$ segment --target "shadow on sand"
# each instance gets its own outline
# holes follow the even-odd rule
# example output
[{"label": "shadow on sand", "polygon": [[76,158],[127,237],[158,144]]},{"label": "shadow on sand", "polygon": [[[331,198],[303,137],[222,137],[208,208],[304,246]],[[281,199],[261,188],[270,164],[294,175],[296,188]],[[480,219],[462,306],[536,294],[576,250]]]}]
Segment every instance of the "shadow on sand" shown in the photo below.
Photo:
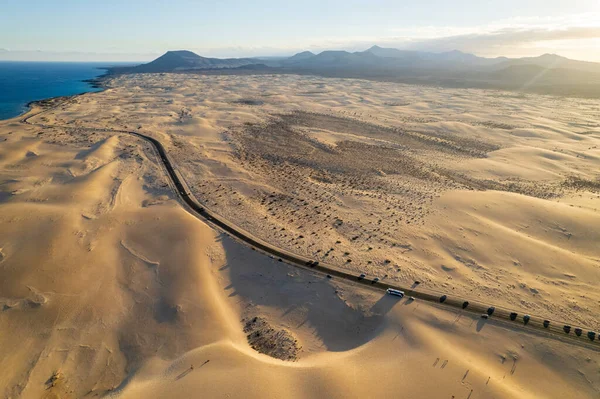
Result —
[{"label": "shadow on sand", "polygon": [[[276,260],[242,245],[227,236],[222,236],[221,240],[226,256],[226,265],[220,268],[220,272],[227,273],[231,284],[225,288],[229,296],[236,295],[258,307],[281,309],[278,319],[293,328],[308,328],[324,345],[329,351],[344,351],[360,346],[376,336],[383,326],[385,315],[399,300],[384,294],[374,305],[368,307],[370,299],[365,299],[365,307],[361,306],[360,302],[352,304],[346,301],[332,281],[323,276],[305,271]],[[345,292],[345,286],[339,289]]]},{"label": "shadow on sand", "polygon": [[479,318],[476,327],[476,331],[479,332],[481,331],[486,324],[487,322],[487,320],[483,318]]}]

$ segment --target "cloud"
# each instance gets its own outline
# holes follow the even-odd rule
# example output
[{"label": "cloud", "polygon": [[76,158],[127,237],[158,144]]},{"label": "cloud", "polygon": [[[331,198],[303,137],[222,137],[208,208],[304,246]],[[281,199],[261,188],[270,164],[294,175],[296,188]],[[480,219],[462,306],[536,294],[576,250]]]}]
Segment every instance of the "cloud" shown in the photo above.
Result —
[{"label": "cloud", "polygon": [[430,51],[442,51],[459,50],[487,56],[517,56],[536,55],[542,52],[554,52],[577,58],[600,61],[600,13],[592,13],[565,15],[558,17],[517,17],[496,21],[487,25],[466,27],[442,26],[404,27],[390,30],[390,37],[382,38],[382,43],[400,48]]},{"label": "cloud", "polygon": [[439,52],[458,50],[488,57],[505,56],[513,57],[534,56],[549,52],[556,53],[572,58],[600,61],[600,13],[566,15],[553,18],[544,17],[514,18],[502,20],[483,26],[435,26],[403,27],[390,30],[390,36],[356,37],[333,37],[314,40],[301,47],[294,47],[294,51],[309,49],[316,52],[334,49],[341,49],[352,51],[364,50],[374,44],[403,49]]},{"label": "cloud", "polygon": [[600,61],[600,13],[593,13],[564,15],[559,17],[516,17],[494,21],[486,25],[466,26],[405,26],[388,29],[389,35],[383,36],[333,37],[314,39],[302,46],[294,46],[293,51],[308,49],[316,52],[325,50],[340,49],[351,51],[363,50],[374,44],[395,48],[439,52],[458,50],[484,56],[511,56],[515,57],[540,55],[546,52],[552,52],[573,58]]},{"label": "cloud", "polygon": [[[379,36],[369,35],[322,37],[300,37],[292,42],[274,42],[248,46],[202,47],[201,43],[185,48],[205,56],[218,57],[288,56],[300,51],[309,50],[315,52],[333,50],[362,51],[376,44],[387,47],[438,52],[458,50],[488,57],[505,56],[511,57],[534,56],[546,53],[555,53],[571,58],[600,62],[600,13],[594,13],[564,15],[557,17],[517,17],[500,20],[485,25],[469,26],[404,26],[390,29]],[[0,59],[40,60],[44,59],[82,61],[147,61],[175,48],[165,48],[161,47],[144,50],[144,54],[128,54],[116,47],[103,49],[103,52],[87,53],[46,52],[35,54],[28,52],[0,51]]]},{"label": "cloud", "polygon": [[362,51],[376,44],[384,47],[435,52],[458,50],[488,57],[506,56],[511,57],[536,56],[545,53],[556,53],[571,58],[594,61],[600,61],[600,26],[545,27],[507,26],[496,26],[497,30],[490,30],[442,27],[434,27],[422,28],[409,36],[402,35],[363,37],[337,37],[323,38],[304,43],[299,43],[289,47],[236,47],[214,48],[192,48],[196,53],[207,56],[220,57],[288,56],[300,51],[309,50],[317,53],[326,50]]},{"label": "cloud", "polygon": [[514,48],[534,43],[552,41],[578,40],[595,39],[600,38],[600,26],[596,27],[575,27],[556,29],[544,29],[536,28],[532,29],[512,28],[507,28],[493,32],[465,34],[461,35],[435,38],[429,39],[417,39],[409,40],[399,43],[405,47],[433,51],[446,51],[456,49],[460,49],[463,51],[484,51],[489,52],[495,49],[501,49]]}]

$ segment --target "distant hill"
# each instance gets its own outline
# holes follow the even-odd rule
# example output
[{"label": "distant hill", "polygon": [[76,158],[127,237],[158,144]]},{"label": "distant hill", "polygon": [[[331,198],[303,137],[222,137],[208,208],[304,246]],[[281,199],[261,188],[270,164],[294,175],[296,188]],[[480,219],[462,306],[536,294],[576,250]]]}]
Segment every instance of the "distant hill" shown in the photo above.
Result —
[{"label": "distant hill", "polygon": [[413,68],[426,70],[437,69],[451,70],[476,68],[499,64],[509,59],[503,57],[494,59],[481,57],[475,55],[454,50],[454,51],[438,53],[395,49],[373,46],[365,51],[352,53],[345,51],[325,51],[316,55],[310,56],[304,52],[302,57],[297,57],[299,54],[288,59],[284,65],[304,68],[317,66],[328,67],[336,66],[353,68],[358,67],[367,67],[375,69],[409,69]]},{"label": "distant hill", "polygon": [[232,58],[228,59],[208,58],[200,56],[190,51],[181,50],[179,51],[169,51],[162,56],[149,63],[133,67],[125,68],[113,68],[112,72],[127,73],[147,73],[168,72],[203,69],[228,68],[235,68],[258,63],[256,59],[242,58]]},{"label": "distant hill", "polygon": [[418,55],[418,51],[413,51],[401,50],[393,48],[383,48],[375,45],[370,48],[364,51],[366,53],[370,53],[379,57],[388,58],[394,58],[398,59],[409,58],[414,57]]},{"label": "distant hill", "polygon": [[288,58],[284,61],[287,63],[292,63],[302,61],[311,58],[315,56],[315,54],[309,51],[305,51],[296,54],[291,57]]},{"label": "distant hill", "polygon": [[550,69],[561,68],[581,70],[591,72],[600,72],[600,63],[578,61],[551,54],[545,54],[541,56],[512,59],[506,57],[488,58],[478,56],[456,50],[439,53],[404,50],[374,46],[365,51],[352,53],[345,51],[325,51],[316,55],[310,56],[310,52],[300,53],[288,59],[287,65],[293,64],[294,66],[309,67],[321,65],[330,66],[337,63],[338,66],[365,66],[393,68],[423,68],[427,70],[437,69],[442,70],[499,70],[512,66],[523,65],[534,65]]},{"label": "distant hill", "polygon": [[507,59],[503,62],[496,65],[497,70],[511,66],[524,65],[534,65],[548,69],[555,69],[559,68],[579,70],[583,71],[600,73],[600,63],[573,60],[554,54],[545,54],[538,57],[528,57],[516,59]]},{"label": "distant hill", "polygon": [[438,64],[442,63],[451,64],[462,64],[481,65],[490,64],[496,62],[495,60],[476,56],[472,54],[466,53],[456,50],[448,52],[439,53],[416,51],[393,49],[395,48],[383,48],[375,45],[362,53],[369,53],[384,58],[392,58],[397,60],[401,60],[408,64],[433,63]]},{"label": "distant hill", "polygon": [[509,82],[518,87],[560,84],[600,84],[600,72],[590,72],[581,70],[564,68],[547,68],[537,65],[526,64],[528,65],[513,65],[487,74],[486,78],[503,82]]},{"label": "distant hill", "polygon": [[511,58],[503,57],[491,58],[481,57],[456,50],[439,53],[396,49],[373,46],[367,50],[358,52],[338,51],[325,51],[315,54],[307,50],[286,58],[273,57],[251,58],[206,58],[189,51],[170,51],[150,63],[132,67],[108,68],[109,74],[130,73],[187,72],[218,74],[256,74],[265,73],[308,74],[335,77],[357,78],[418,84],[430,84],[451,87],[475,87],[530,91],[553,94],[577,95],[600,98],[600,64],[573,60],[553,54],[545,54],[539,57]]},{"label": "distant hill", "polygon": [[372,54],[352,53],[345,51],[325,51],[315,55],[302,59],[291,65],[296,67],[327,68],[350,67],[368,67],[376,62],[380,58]]}]

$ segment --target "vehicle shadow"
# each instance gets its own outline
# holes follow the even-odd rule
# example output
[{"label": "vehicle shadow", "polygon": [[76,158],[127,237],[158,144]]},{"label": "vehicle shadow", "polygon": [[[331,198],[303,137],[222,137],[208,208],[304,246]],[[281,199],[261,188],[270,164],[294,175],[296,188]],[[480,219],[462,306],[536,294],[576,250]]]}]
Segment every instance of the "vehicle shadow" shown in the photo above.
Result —
[{"label": "vehicle shadow", "polygon": [[479,318],[476,327],[476,331],[479,332],[480,332],[487,323],[487,319],[481,318]]},{"label": "vehicle shadow", "polygon": [[372,312],[384,315],[388,313],[396,304],[402,301],[402,299],[396,296],[384,294],[370,309]]}]

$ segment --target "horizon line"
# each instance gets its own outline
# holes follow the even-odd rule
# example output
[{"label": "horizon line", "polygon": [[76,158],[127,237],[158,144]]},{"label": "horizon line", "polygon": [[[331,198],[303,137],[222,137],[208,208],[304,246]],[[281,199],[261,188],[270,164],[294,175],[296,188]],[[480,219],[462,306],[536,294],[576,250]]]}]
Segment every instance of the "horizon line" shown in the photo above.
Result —
[{"label": "horizon line", "polygon": [[[161,53],[151,53],[140,54],[132,53],[128,54],[108,53],[96,53],[73,51],[64,52],[52,51],[28,50],[18,50],[0,49],[0,62],[38,62],[61,63],[145,63],[150,62],[170,52],[184,51],[188,51],[205,58],[224,59],[235,59],[248,58],[252,59],[269,58],[288,58],[300,53],[306,52],[310,52],[316,55],[330,51],[343,51],[349,53],[359,53],[367,51],[374,47],[403,51],[420,53],[443,54],[455,52],[473,55],[480,58],[493,59],[504,58],[511,59],[534,58],[549,55],[560,57],[581,62],[600,63],[600,61],[592,61],[565,57],[557,53],[550,53],[546,52],[541,54],[516,57],[512,57],[501,55],[493,57],[478,55],[472,52],[467,52],[457,49],[445,51],[435,51],[421,50],[401,49],[394,47],[383,47],[375,44],[364,50],[351,51],[340,49],[328,49],[317,52],[310,50],[297,50],[293,53],[288,53],[288,55],[271,55],[267,54],[263,55],[247,56],[204,56],[198,52],[181,48],[177,50],[167,50]],[[68,57],[64,59],[42,59],[12,58],[2,59],[3,54],[7,55],[11,53],[18,54],[54,54],[60,56],[64,56]],[[78,55],[83,56],[88,55],[92,57],[101,57],[104,55],[116,57],[112,59],[110,58],[93,60],[69,59],[69,55],[73,56]],[[128,57],[126,56],[140,57],[136,59],[118,59],[119,56]]]}]

